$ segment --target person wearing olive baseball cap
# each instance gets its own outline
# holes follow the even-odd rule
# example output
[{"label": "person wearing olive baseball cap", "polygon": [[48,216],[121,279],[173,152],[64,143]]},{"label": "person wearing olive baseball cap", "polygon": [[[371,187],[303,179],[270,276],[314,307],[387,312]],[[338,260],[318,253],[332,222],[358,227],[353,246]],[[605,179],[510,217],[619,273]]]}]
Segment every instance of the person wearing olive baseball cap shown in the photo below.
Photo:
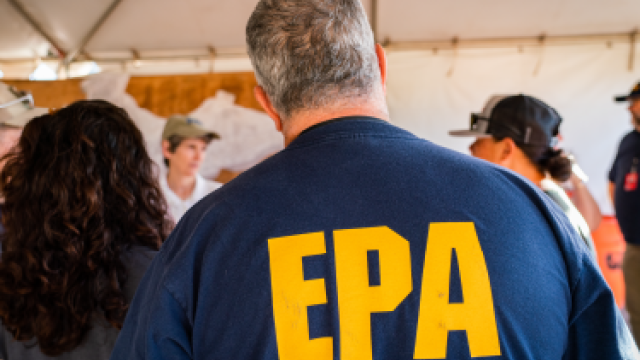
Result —
[{"label": "person wearing olive baseball cap", "polygon": [[164,162],[168,169],[166,176],[161,176],[160,183],[169,207],[169,213],[177,223],[188,209],[209,193],[223,185],[206,179],[199,174],[199,170],[204,160],[206,148],[211,141],[220,138],[218,134],[205,128],[199,120],[181,115],[172,115],[166,122],[162,135],[162,147]]}]

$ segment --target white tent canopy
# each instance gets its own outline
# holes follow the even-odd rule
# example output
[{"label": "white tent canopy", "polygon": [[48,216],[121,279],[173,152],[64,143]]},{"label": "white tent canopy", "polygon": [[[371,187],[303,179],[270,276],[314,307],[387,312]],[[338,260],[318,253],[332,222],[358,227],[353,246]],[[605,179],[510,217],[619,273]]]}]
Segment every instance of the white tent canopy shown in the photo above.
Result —
[{"label": "white tent canopy", "polygon": [[[640,2],[636,0],[456,0],[446,1],[424,0],[364,0],[378,38],[386,44],[389,51],[388,101],[393,122],[435,143],[465,152],[471,140],[448,137],[448,130],[467,127],[469,112],[481,110],[484,102],[491,94],[527,93],[538,97],[556,108],[565,120],[561,128],[565,148],[573,153],[591,180],[588,185],[606,214],[613,212],[607,197],[607,173],[620,139],[631,128],[625,106],[612,102],[613,95],[627,93],[640,78],[640,35],[633,32],[640,27]],[[7,77],[26,76],[40,63],[32,59],[53,57],[50,65],[54,70],[61,61],[57,57],[79,52],[79,56],[94,59],[103,70],[132,74],[148,74],[209,72],[215,63],[215,71],[252,70],[244,54],[244,26],[257,0],[9,0],[0,2],[0,69]],[[88,36],[113,4],[117,5],[92,37]],[[16,9],[22,7],[34,24],[28,22]],[[85,65],[78,63],[70,67],[71,76],[77,68]],[[52,47],[43,34],[57,45]]]},{"label": "white tent canopy", "polygon": [[[86,39],[86,54],[95,59],[208,55],[211,48],[221,55],[242,53],[244,49],[244,26],[257,1],[253,0],[57,0],[8,0],[0,2],[0,60],[42,58],[48,55],[50,46],[42,34],[48,35],[64,55],[79,50]],[[424,0],[362,0],[372,19],[379,39],[394,42],[406,42],[500,38],[581,35],[629,33],[640,26],[640,2],[633,0],[540,0],[536,1],[508,0],[456,0],[448,1]],[[101,25],[100,20],[105,14],[109,15]],[[32,24],[26,18],[32,18]]]}]

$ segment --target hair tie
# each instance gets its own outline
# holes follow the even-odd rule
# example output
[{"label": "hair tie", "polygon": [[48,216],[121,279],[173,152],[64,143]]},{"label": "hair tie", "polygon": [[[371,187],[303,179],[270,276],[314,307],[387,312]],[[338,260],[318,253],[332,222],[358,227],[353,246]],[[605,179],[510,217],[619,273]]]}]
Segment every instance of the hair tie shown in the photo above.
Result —
[{"label": "hair tie", "polygon": [[538,161],[539,163],[543,164],[547,162],[551,159],[561,155],[564,151],[561,149],[555,149],[551,147],[550,147],[543,153]]}]

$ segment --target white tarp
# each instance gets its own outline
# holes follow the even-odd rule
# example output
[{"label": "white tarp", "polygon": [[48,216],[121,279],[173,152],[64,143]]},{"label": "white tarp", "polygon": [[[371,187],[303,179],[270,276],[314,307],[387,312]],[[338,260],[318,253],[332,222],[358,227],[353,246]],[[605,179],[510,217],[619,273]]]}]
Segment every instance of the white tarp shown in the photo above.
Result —
[{"label": "white tarp", "polygon": [[[557,109],[564,119],[561,129],[564,148],[575,155],[579,163],[590,178],[588,185],[605,214],[613,211],[607,194],[607,174],[620,139],[631,127],[626,105],[612,102],[614,95],[627,93],[640,78],[640,64],[631,73],[628,69],[629,46],[595,44],[570,46],[550,46],[544,49],[528,47],[521,52],[516,49],[460,49],[456,55],[451,51],[442,51],[436,54],[430,51],[394,52],[389,53],[388,100],[393,123],[435,143],[466,153],[472,139],[449,137],[448,130],[467,128],[470,113],[480,111],[488,98],[493,94],[525,93],[538,97]],[[245,125],[236,128],[238,116],[230,108],[232,101],[226,96],[219,96],[194,113],[222,133],[223,137],[246,126],[248,133],[239,137],[226,136],[229,148],[224,150],[225,142],[213,143],[205,171],[207,176],[213,176],[223,167],[240,169],[270,152],[276,151],[282,140],[275,131],[271,122],[265,115],[256,115],[255,128]],[[98,75],[84,83],[91,97],[105,98],[127,109],[138,122],[150,144],[155,161],[161,159],[159,144],[162,122],[157,116],[139,107],[125,91],[128,76],[110,77],[108,82]],[[268,133],[255,144],[265,143],[264,150],[242,147],[255,143],[244,139],[257,138],[260,128]],[[213,116],[220,109],[226,109],[223,116]],[[233,127],[225,131],[225,125]]]},{"label": "white tarp", "polygon": [[[500,49],[459,49],[456,57],[449,51],[390,52],[389,102],[394,122],[434,142],[465,152],[470,141],[450,138],[446,131],[467,126],[469,112],[479,110],[491,94],[524,92],[538,97],[557,108],[565,120],[562,129],[565,147],[574,154],[592,180],[588,185],[606,213],[612,212],[606,193],[606,175],[619,140],[630,127],[625,106],[612,103],[612,95],[627,92],[640,78],[640,55],[636,54],[634,72],[628,72],[629,44],[614,42],[611,49],[603,42],[590,45],[572,45],[529,48],[520,53],[516,47]],[[636,0],[541,0],[533,2],[506,0],[454,0],[446,2],[429,0],[379,0],[377,21],[380,40],[409,41],[484,38],[497,38],[620,33],[628,33],[640,26],[640,3]],[[209,54],[209,49],[244,48],[244,26],[257,0],[138,0],[123,1],[85,49],[96,58],[127,58],[132,61],[98,64],[105,70],[148,75],[157,74],[206,73],[212,68],[207,60],[192,61],[186,54]],[[26,9],[67,51],[75,49],[113,0],[82,1],[78,0],[20,0]],[[46,55],[47,44],[8,2],[0,2],[0,58],[33,58]],[[124,92],[125,81],[112,96],[113,101],[145,119],[152,119],[154,115],[139,108]],[[0,68],[7,78],[27,76],[39,63],[0,63]],[[158,51],[185,55],[181,61],[144,62],[137,68],[133,48],[143,57],[153,58]],[[217,58],[214,71],[248,70],[248,61]],[[153,121],[145,120],[146,136],[155,139],[159,132]],[[225,164],[211,164],[212,174]],[[362,2],[370,12],[372,1],[366,0]]]},{"label": "white tarp", "polygon": [[[613,95],[628,93],[640,77],[640,63],[633,72],[628,71],[629,46],[617,45],[609,48],[604,44],[556,47],[552,46],[543,49],[524,49],[523,53],[515,49],[493,49],[459,50],[457,57],[451,52],[398,52],[389,54],[388,97],[392,122],[438,144],[467,153],[471,139],[449,137],[448,130],[468,128],[470,112],[480,112],[485,102],[492,94],[526,93],[538,97],[557,109],[564,120],[561,127],[564,148],[575,155],[579,163],[591,179],[588,185],[605,214],[612,213],[607,193],[607,175],[621,137],[631,129],[630,118],[625,104],[613,103]],[[635,57],[640,58],[640,50]],[[533,74],[539,66],[538,74]]]},{"label": "white tarp", "polygon": [[[201,106],[188,115],[203,121],[206,127],[220,134],[220,139],[212,142],[207,148],[206,157],[201,169],[202,175],[208,178],[215,178],[222,169],[237,171],[245,170],[270,155],[282,149],[284,141],[282,135],[276,131],[274,123],[266,114],[254,110],[236,106],[234,95],[219,90],[215,97],[205,100]],[[126,92],[129,75],[104,73],[89,77],[82,84],[88,99],[103,99],[125,109],[143,133],[150,156],[158,164],[161,171],[165,171],[161,147],[161,136],[166,120],[145,109],[139,107],[134,98]]]},{"label": "white tarp", "polygon": [[[451,50],[434,53],[429,51],[393,52],[389,53],[388,102],[393,123],[435,143],[466,153],[472,139],[449,137],[448,130],[467,128],[470,113],[480,111],[488,98],[494,94],[526,93],[538,97],[557,109],[564,119],[561,129],[564,149],[572,153],[590,178],[588,185],[605,214],[612,214],[612,209],[607,192],[607,174],[620,139],[631,127],[626,105],[612,102],[614,95],[627,93],[640,78],[640,65],[632,72],[628,71],[629,46],[594,44],[570,46],[550,46],[545,48],[507,49],[460,49],[455,56]],[[147,139],[160,139],[162,121],[158,117],[139,107],[132,98],[124,93],[128,76],[110,77],[109,82],[97,82],[98,76],[84,83],[91,96],[104,98],[124,107],[137,119]],[[232,147],[224,151],[225,142],[212,145],[209,156],[211,163],[204,167],[207,176],[213,176],[223,167],[240,168],[276,150],[276,146],[264,146],[266,150],[246,149],[242,146],[253,142],[229,140],[234,136],[226,136]],[[269,119],[263,115],[254,123],[264,127],[269,135],[262,141],[282,144]],[[222,98],[210,101],[215,105],[203,104],[204,114],[214,114],[208,107],[223,109],[223,104],[231,105],[231,100]],[[221,117],[200,115],[206,122],[224,118],[230,125],[236,121],[232,111]],[[158,142],[149,141],[155,161],[161,158]],[[247,156],[248,162],[234,155],[245,151],[256,156]],[[224,122],[220,121],[216,126],[224,133]],[[221,159],[227,159],[228,163],[221,163]],[[640,51],[635,55],[640,58]]]}]

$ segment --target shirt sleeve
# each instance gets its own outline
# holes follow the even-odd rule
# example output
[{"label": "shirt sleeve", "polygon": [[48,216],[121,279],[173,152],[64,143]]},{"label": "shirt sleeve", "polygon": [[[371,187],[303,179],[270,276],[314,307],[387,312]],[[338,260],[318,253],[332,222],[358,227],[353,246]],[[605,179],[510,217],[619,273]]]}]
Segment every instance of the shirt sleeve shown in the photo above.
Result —
[{"label": "shirt sleeve", "polygon": [[584,266],[578,281],[573,290],[572,311],[569,326],[569,331],[567,351],[564,358],[581,360],[612,359],[639,359],[640,355],[631,334],[616,305],[612,292],[605,282],[595,264],[591,259],[585,259]]},{"label": "shirt sleeve", "polygon": [[6,333],[6,331],[3,326],[2,322],[0,322],[0,360],[2,360],[7,359],[6,338],[5,331]]},{"label": "shirt sleeve", "polygon": [[156,256],[142,281],[132,302],[122,329],[119,335],[110,359],[115,360],[145,360],[149,359],[158,360],[170,359],[174,360],[193,359],[190,333],[192,325],[185,313],[183,306],[163,284],[163,265],[162,256]]},{"label": "shirt sleeve", "polygon": [[608,177],[609,181],[613,183],[615,183],[618,175],[619,175],[617,170],[618,166],[617,166],[619,161],[621,146],[622,148],[622,143],[621,143],[618,148],[616,154],[616,156],[609,172]]},{"label": "shirt sleeve", "polygon": [[616,158],[609,172],[608,177],[609,181],[613,183],[615,183],[617,178],[617,158]]}]

